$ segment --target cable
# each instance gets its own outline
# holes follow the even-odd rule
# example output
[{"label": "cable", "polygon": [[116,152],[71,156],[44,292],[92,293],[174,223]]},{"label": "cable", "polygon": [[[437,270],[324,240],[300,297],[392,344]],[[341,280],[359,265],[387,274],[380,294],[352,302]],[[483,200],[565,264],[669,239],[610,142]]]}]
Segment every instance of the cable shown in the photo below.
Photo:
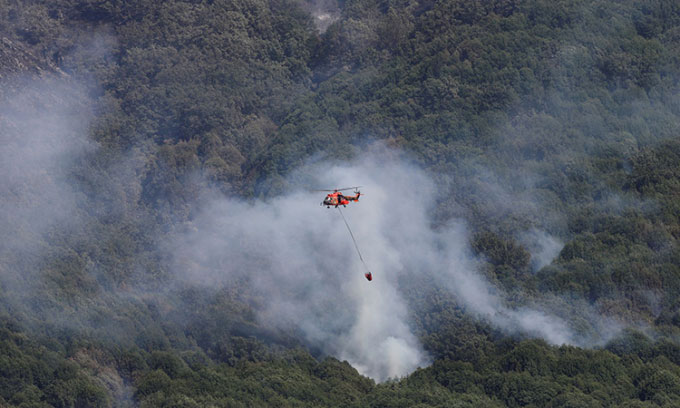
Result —
[{"label": "cable", "polygon": [[372,274],[369,269],[365,261],[364,261],[358,246],[355,238],[348,223],[345,218],[344,215],[339,207],[336,207],[340,213],[341,216],[349,232],[359,257],[367,272],[365,276],[370,282],[372,279]]}]

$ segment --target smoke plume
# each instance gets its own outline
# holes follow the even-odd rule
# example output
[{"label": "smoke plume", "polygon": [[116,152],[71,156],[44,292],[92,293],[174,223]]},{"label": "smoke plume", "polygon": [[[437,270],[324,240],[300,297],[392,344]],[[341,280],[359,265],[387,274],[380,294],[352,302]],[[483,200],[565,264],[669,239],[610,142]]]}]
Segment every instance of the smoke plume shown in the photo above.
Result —
[{"label": "smoke plume", "polygon": [[[300,333],[307,345],[350,362],[362,373],[379,381],[404,376],[431,361],[413,326],[407,289],[401,282],[426,281],[448,290],[468,312],[506,331],[541,337],[552,343],[586,345],[592,341],[574,332],[567,318],[558,316],[537,302],[517,308],[509,307],[501,290],[488,283],[479,272],[481,262],[469,251],[469,236],[465,220],[456,218],[444,226],[434,225],[433,214],[439,195],[431,177],[401,153],[378,145],[349,162],[319,162],[303,167],[290,176],[305,186],[266,201],[247,201],[206,191],[197,201],[195,215],[180,231],[159,239],[170,256],[177,287],[232,288],[250,293],[262,325]],[[123,160],[109,169],[110,180],[129,187],[100,190],[112,195],[107,199],[90,200],[73,179],[73,166],[99,147],[86,136],[92,119],[86,88],[68,79],[25,82],[0,105],[3,144],[0,166],[6,176],[0,185],[3,241],[0,248],[3,264],[12,268],[1,271],[3,296],[15,309],[31,314],[36,301],[32,286],[48,287],[37,267],[45,256],[51,231],[80,230],[86,223],[83,213],[100,214],[103,220],[129,212],[138,198],[140,158]],[[326,192],[310,191],[310,187],[331,189],[361,184],[362,195],[359,202],[340,209],[320,207]],[[538,231],[530,231],[523,239],[537,260],[536,268],[550,262],[562,244]],[[101,308],[114,308],[129,296],[137,298],[163,298],[154,289],[140,288],[120,294],[98,292],[91,300]],[[79,310],[64,310],[50,318],[54,325],[63,320],[70,327],[91,328],[90,307]],[[104,279],[92,261],[69,274],[94,281]],[[343,211],[366,263],[361,262],[339,212]],[[369,283],[363,276],[370,269],[375,279]],[[103,327],[118,332],[133,329]],[[117,332],[120,339],[131,335]],[[100,201],[113,203],[104,207]]]},{"label": "smoke plume", "polygon": [[86,138],[91,113],[85,87],[67,79],[50,77],[37,80],[15,78],[3,81],[4,91],[0,100],[0,171],[3,176],[0,181],[0,259],[6,268],[0,275],[0,283],[7,296],[25,295],[36,282],[38,261],[47,247],[48,232],[67,229],[75,223],[78,195],[69,182],[71,168],[75,162],[94,147]]},{"label": "smoke plume", "polygon": [[[500,290],[492,286],[478,273],[479,264],[468,248],[469,237],[463,220],[454,221],[443,227],[435,228],[430,216],[437,197],[435,185],[425,172],[393,151],[377,148],[348,163],[310,165],[298,171],[293,178],[331,189],[361,184],[364,193],[358,202],[339,209],[320,206],[325,193],[297,190],[271,200],[250,202],[218,196],[205,197],[203,209],[182,234],[175,237],[169,248],[174,254],[175,271],[182,284],[212,287],[245,285],[263,300],[258,307],[259,318],[264,325],[302,332],[308,344],[348,361],[362,373],[379,381],[405,375],[430,362],[409,320],[409,303],[399,283],[402,277],[425,279],[447,289],[474,315],[509,332],[541,337],[554,344],[581,344],[586,341],[575,335],[566,320],[529,305],[517,310],[507,307]],[[343,211],[374,280],[370,283],[364,279],[365,266],[361,262],[338,211]]]}]

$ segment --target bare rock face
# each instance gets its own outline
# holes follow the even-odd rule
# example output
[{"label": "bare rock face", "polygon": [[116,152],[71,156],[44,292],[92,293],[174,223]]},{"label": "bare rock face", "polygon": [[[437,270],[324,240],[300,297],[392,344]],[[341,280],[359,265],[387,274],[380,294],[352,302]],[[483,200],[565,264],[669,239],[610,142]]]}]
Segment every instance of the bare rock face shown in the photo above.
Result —
[{"label": "bare rock face", "polygon": [[45,58],[38,57],[22,44],[3,37],[0,41],[0,80],[12,76],[21,75],[25,74],[42,76],[48,73],[60,76],[67,76],[57,65]]}]

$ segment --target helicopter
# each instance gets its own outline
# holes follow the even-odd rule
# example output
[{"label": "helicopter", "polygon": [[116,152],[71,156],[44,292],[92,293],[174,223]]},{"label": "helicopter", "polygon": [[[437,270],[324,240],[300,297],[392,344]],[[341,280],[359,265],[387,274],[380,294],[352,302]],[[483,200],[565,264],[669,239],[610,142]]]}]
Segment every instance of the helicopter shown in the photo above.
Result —
[{"label": "helicopter", "polygon": [[[352,201],[357,202],[361,194],[361,193],[358,189],[362,186],[354,186],[356,187],[351,187],[329,190],[316,190],[319,191],[323,191],[330,192],[324,199],[320,205],[326,205],[328,209],[333,205],[336,209],[341,205],[344,207]],[[353,188],[355,195],[351,196],[342,194],[341,191],[348,190],[352,190]]]},{"label": "helicopter", "polygon": [[[357,202],[362,193],[358,190],[362,186],[354,186],[356,187],[351,187],[328,190],[314,190],[319,191],[329,192],[323,201],[320,205],[326,205],[327,209],[333,206],[338,210],[348,230],[353,242],[358,255],[366,270],[365,276],[368,281],[372,281],[373,277],[371,272],[364,261],[353,233],[339,206],[347,207],[345,206],[353,201]],[[352,190],[353,188],[355,195],[351,196],[342,194],[341,191],[348,190]]]}]

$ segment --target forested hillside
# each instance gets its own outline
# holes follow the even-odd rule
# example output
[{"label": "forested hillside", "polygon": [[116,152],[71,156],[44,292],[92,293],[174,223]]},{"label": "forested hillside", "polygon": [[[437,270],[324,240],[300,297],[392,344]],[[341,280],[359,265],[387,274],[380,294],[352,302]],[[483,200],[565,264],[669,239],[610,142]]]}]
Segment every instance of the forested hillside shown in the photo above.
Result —
[{"label": "forested hillside", "polygon": [[[418,406],[671,407],[680,405],[680,3],[669,0],[474,1],[464,0],[216,0],[210,1],[0,0],[0,311],[0,407],[296,406],[414,407]],[[346,210],[376,280],[365,282],[342,221],[317,204],[324,196],[307,190],[345,186],[364,184],[366,195]]]}]

